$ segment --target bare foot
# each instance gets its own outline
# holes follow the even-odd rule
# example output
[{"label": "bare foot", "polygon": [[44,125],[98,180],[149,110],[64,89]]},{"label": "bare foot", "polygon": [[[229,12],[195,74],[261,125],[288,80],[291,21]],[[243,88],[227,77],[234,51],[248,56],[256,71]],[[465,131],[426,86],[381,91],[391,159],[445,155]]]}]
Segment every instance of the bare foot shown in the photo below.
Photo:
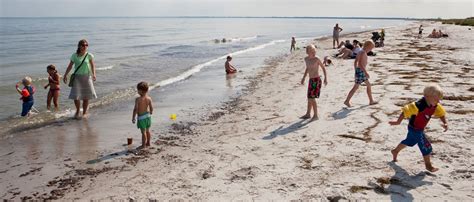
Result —
[{"label": "bare foot", "polygon": [[74,119],[80,120],[81,119],[80,114],[79,112],[76,112],[74,116]]},{"label": "bare foot", "polygon": [[89,113],[84,113],[83,116],[84,120],[85,119],[89,118]]},{"label": "bare foot", "polygon": [[350,103],[348,102],[350,101],[345,101],[344,103],[347,107],[351,107]]},{"label": "bare foot", "polygon": [[373,101],[368,104],[370,105],[374,105],[379,103],[375,101],[374,101]]},{"label": "bare foot", "polygon": [[432,166],[428,167],[426,167],[427,170],[431,172],[435,172],[439,170],[439,169]]},{"label": "bare foot", "polygon": [[312,122],[320,119],[319,118],[318,116],[313,116],[313,118],[309,121]]},{"label": "bare foot", "polygon": [[391,161],[396,162],[397,162],[397,152],[396,154],[395,150],[391,150],[392,156],[393,156],[393,160]]},{"label": "bare foot", "polygon": [[305,114],[305,115],[300,117],[300,119],[307,119],[311,118],[311,116],[307,114]]}]

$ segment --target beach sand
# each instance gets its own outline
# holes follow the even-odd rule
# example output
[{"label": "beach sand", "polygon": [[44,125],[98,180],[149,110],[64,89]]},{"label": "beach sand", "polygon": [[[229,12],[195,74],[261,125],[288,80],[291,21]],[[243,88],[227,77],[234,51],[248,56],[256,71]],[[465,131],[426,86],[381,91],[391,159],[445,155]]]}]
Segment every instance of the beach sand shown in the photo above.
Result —
[{"label": "beach sand", "polygon": [[[449,34],[449,38],[436,39],[424,38],[415,40],[418,24],[386,29],[385,47],[374,49],[378,56],[369,57],[368,69],[374,97],[378,104],[370,106],[363,85],[352,99],[352,107],[345,109],[343,102],[352,86],[354,78],[353,60],[333,60],[335,65],[327,67],[328,85],[323,87],[318,103],[319,120],[310,122],[298,118],[306,112],[306,85],[299,85],[305,66],[303,59],[306,55],[301,43],[295,53],[269,60],[266,65],[250,82],[243,95],[209,112],[207,116],[194,122],[178,122],[165,134],[158,134],[159,138],[151,148],[127,156],[127,151],[107,153],[100,159],[85,163],[76,159],[65,159],[62,165],[43,164],[26,172],[15,172],[14,161],[28,161],[23,159],[10,159],[12,167],[7,170],[0,170],[0,197],[6,199],[32,198],[113,200],[121,199],[264,200],[320,199],[331,200],[348,199],[409,200],[443,199],[454,200],[474,200],[472,181],[474,160],[472,151],[474,128],[472,121],[474,105],[474,48],[470,46],[474,41],[474,36],[468,28],[424,21],[425,30],[440,28]],[[433,145],[432,163],[441,170],[432,174],[425,170],[421,155],[417,147],[407,148],[401,152],[396,163],[391,162],[392,156],[390,152],[406,135],[407,119],[399,126],[389,126],[388,121],[397,119],[402,105],[421,99],[423,88],[430,83],[437,83],[445,90],[445,97],[442,102],[448,114],[449,130],[444,133],[438,119],[431,120],[426,132]],[[319,58],[334,54],[332,39],[323,38],[315,41]],[[370,32],[345,35],[342,39],[356,39],[362,41],[371,37]],[[25,190],[21,187],[27,183],[31,188]],[[11,158],[3,154],[2,159]]]}]

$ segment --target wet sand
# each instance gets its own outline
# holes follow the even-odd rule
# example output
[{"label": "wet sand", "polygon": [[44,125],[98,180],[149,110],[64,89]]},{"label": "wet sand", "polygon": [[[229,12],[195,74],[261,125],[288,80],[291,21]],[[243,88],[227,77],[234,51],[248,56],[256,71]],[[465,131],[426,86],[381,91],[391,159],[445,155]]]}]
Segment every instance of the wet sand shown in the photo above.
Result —
[{"label": "wet sand", "polygon": [[[4,190],[0,197],[7,199],[44,198],[69,200],[76,199],[142,199],[244,200],[341,199],[416,200],[429,199],[470,200],[474,198],[472,186],[473,138],[472,116],[474,107],[473,72],[474,48],[466,46],[474,41],[472,32],[465,27],[422,22],[427,31],[433,28],[446,30],[450,37],[440,39],[416,38],[418,24],[387,29],[386,47],[374,49],[378,56],[368,58],[374,98],[380,103],[369,107],[364,86],[352,98],[353,107],[345,109],[343,102],[353,83],[353,60],[334,60],[335,66],[328,66],[328,85],[324,87],[318,100],[319,120],[310,122],[299,119],[306,109],[306,87],[298,84],[304,71],[304,48],[288,56],[273,59],[251,80],[243,94],[218,108],[209,109],[202,119],[178,121],[162,135],[155,136],[152,148],[133,154],[128,153],[126,146],[118,148],[98,134],[115,134],[125,143],[126,131],[132,131],[129,125],[119,124],[113,128],[87,127],[88,121],[78,121],[76,127],[61,127],[47,138],[34,138],[36,134],[26,134],[23,142],[11,138],[1,144],[0,190]],[[444,133],[437,119],[432,119],[426,132],[433,145],[433,164],[440,169],[436,174],[425,171],[421,156],[416,146],[401,151],[398,163],[392,163],[390,151],[406,136],[406,119],[401,126],[389,126],[387,122],[397,118],[401,106],[420,98],[425,85],[435,82],[445,90],[445,98],[442,102],[446,109],[450,130]],[[315,42],[318,47],[317,56],[333,55],[332,40],[320,39]],[[370,31],[350,35],[342,38],[363,40],[371,37]],[[111,123],[122,123],[121,115],[109,117]],[[42,153],[54,153],[45,160]],[[92,116],[89,122],[95,122]]]}]

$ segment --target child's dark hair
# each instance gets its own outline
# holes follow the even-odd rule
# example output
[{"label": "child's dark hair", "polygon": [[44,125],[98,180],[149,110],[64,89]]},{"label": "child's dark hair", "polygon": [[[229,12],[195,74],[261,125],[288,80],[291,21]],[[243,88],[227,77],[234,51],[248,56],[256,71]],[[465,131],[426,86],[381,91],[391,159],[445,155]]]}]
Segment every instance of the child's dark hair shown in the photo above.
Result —
[{"label": "child's dark hair", "polygon": [[331,59],[327,59],[327,65],[331,65],[332,64],[332,60]]},{"label": "child's dark hair", "polygon": [[227,60],[232,59],[232,57],[231,56],[227,56]]},{"label": "child's dark hair", "polygon": [[137,86],[137,90],[145,92],[148,92],[149,86],[147,82],[141,81],[143,82],[138,83]]},{"label": "child's dark hair", "polygon": [[52,64],[51,64],[47,66],[47,70],[52,70],[56,73],[57,72],[56,67]]}]

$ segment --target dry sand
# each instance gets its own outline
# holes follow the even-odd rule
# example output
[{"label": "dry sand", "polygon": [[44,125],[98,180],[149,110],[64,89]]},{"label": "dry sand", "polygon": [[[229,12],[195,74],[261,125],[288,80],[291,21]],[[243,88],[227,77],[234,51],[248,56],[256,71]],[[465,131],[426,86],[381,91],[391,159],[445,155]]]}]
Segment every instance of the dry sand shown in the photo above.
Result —
[{"label": "dry sand", "polygon": [[[385,47],[375,49],[377,56],[369,58],[368,68],[373,86],[373,96],[380,103],[369,107],[365,87],[361,87],[352,100],[353,108],[344,108],[343,102],[353,83],[353,60],[334,60],[335,66],[327,67],[329,84],[322,89],[321,97],[317,100],[320,119],[311,123],[298,119],[306,111],[306,87],[298,84],[304,71],[305,52],[303,48],[290,55],[272,59],[252,81],[242,96],[209,113],[208,117],[195,123],[176,123],[168,134],[159,134],[159,139],[153,147],[137,154],[115,158],[123,153],[111,154],[92,164],[69,164],[52,181],[38,183],[36,190],[18,193],[22,189],[8,186],[16,177],[3,176],[1,198],[58,198],[66,200],[77,199],[128,199],[265,200],[320,199],[330,200],[349,199],[406,200],[442,199],[455,200],[474,200],[472,177],[474,173],[472,116],[474,112],[474,48],[468,44],[474,44],[474,34],[466,27],[423,22],[425,29],[440,28],[450,34],[449,38],[435,39],[415,39],[418,24],[386,29]],[[432,119],[426,131],[433,144],[433,164],[440,169],[436,174],[425,171],[421,155],[417,147],[407,148],[400,153],[398,163],[392,163],[390,151],[407,135],[406,120],[399,126],[389,126],[388,121],[397,119],[401,105],[420,99],[423,88],[429,83],[438,83],[445,91],[446,96],[442,102],[448,113],[449,131],[443,132],[438,119]],[[314,41],[318,47],[317,54],[320,58],[335,53],[329,38]],[[369,32],[348,35],[342,38],[363,40],[371,37]],[[48,168],[35,168],[18,179],[32,178]]]}]

